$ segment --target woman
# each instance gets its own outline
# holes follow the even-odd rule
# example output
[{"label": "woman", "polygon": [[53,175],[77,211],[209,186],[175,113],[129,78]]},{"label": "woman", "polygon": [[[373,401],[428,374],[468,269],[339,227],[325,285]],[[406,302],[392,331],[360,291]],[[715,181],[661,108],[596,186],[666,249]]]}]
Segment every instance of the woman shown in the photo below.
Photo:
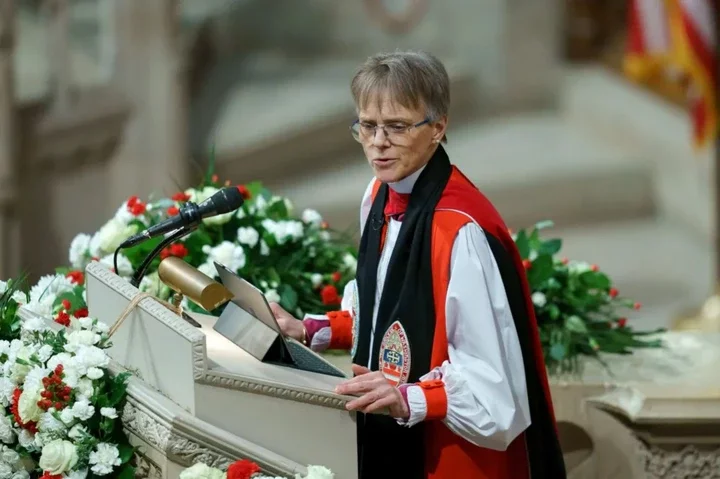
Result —
[{"label": "woman", "polygon": [[425,52],[398,52],[373,56],[362,65],[350,84],[358,115],[350,130],[361,145],[374,174],[361,203],[361,239],[356,280],[346,287],[341,310],[298,321],[276,304],[271,305],[285,333],[320,351],[330,348],[352,349],[354,378],[338,386],[337,393],[357,396],[346,407],[357,412],[359,477],[363,479],[393,477],[414,478],[563,479],[565,473],[528,285],[517,249],[496,209],[450,161],[444,149],[450,99],[448,74],[440,61]]}]

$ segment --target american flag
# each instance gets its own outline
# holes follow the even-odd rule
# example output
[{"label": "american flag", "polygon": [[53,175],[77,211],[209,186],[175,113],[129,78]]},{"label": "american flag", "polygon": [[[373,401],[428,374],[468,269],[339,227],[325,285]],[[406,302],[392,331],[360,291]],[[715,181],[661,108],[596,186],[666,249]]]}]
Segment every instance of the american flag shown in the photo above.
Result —
[{"label": "american flag", "polygon": [[680,79],[687,83],[688,102],[693,128],[693,141],[696,147],[704,147],[714,141],[718,128],[716,47],[717,49],[716,22],[717,0],[630,0],[627,53],[624,66],[627,75],[640,83],[654,76],[663,75]]}]

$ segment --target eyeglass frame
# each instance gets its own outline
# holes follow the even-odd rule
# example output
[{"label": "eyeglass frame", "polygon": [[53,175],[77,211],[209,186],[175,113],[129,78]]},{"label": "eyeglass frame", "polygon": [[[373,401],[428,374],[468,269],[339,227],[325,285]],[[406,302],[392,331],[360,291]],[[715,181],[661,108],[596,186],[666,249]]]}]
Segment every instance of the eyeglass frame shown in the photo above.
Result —
[{"label": "eyeglass frame", "polygon": [[[413,129],[431,123],[431,119],[426,117],[425,119],[417,123],[409,125],[405,127],[404,131],[395,133],[403,135]],[[378,124],[374,126],[372,137],[371,135],[367,137],[374,139],[377,134],[378,128],[381,129],[386,139],[390,140],[390,136],[385,128],[389,125],[387,124]],[[354,139],[359,142],[363,142],[360,137],[360,132],[357,133],[357,138],[354,133],[353,127],[361,123],[360,119],[356,119],[350,126],[349,128]]]}]

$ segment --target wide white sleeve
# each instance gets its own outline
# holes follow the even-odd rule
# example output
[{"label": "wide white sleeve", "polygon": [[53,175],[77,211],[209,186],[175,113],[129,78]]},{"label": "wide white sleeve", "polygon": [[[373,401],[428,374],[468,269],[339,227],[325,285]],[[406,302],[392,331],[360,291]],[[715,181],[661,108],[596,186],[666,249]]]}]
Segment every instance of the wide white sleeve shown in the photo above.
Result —
[{"label": "wide white sleeve", "polygon": [[[441,379],[445,385],[447,400],[447,412],[443,421],[453,432],[476,445],[497,450],[505,450],[514,439],[531,424],[522,354],[512,315],[499,270],[483,230],[476,223],[469,223],[460,230],[453,246],[450,277],[446,307],[446,319],[449,359],[420,380]],[[406,425],[411,426],[425,419],[427,408],[423,391],[419,386],[409,386],[407,393],[411,414]]]},{"label": "wide white sleeve", "polygon": [[360,235],[363,232],[367,218],[368,218],[372,205],[372,192],[374,183],[376,180],[373,176],[373,178],[368,185],[364,193],[363,197],[361,201],[360,214]]}]

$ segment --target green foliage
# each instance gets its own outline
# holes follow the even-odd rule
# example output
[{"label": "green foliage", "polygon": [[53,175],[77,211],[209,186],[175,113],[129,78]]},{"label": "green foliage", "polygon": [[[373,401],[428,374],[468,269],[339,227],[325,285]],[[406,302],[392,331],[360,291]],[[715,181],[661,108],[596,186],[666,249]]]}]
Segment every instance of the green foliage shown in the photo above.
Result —
[{"label": "green foliage", "polygon": [[516,245],[524,263],[535,309],[546,364],[550,374],[580,373],[581,357],[590,357],[602,362],[601,353],[630,354],[636,348],[662,347],[661,341],[650,336],[664,331],[637,332],[628,323],[627,315],[633,308],[638,309],[639,304],[619,295],[610,278],[595,265],[558,258],[563,242],[559,239],[542,239],[541,231],[553,225],[547,221],[537,224],[531,231],[519,230],[515,236]]}]

